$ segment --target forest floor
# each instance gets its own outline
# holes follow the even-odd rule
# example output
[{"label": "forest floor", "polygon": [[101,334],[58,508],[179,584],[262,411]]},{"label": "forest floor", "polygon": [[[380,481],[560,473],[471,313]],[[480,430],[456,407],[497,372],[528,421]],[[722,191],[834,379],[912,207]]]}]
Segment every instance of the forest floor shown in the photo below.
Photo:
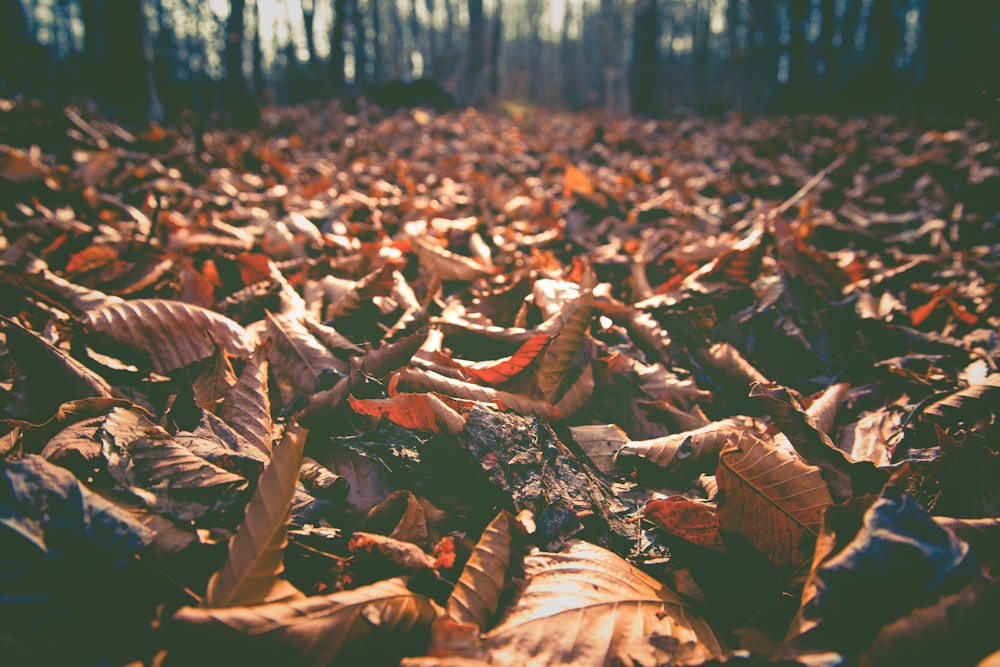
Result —
[{"label": "forest floor", "polygon": [[0,660],[5,664],[573,664],[975,664],[1000,648],[994,624],[1000,607],[999,303],[1000,132],[979,121],[914,123],[887,116],[645,121],[575,114],[363,109],[354,115],[318,106],[265,111],[261,129],[126,128],[69,110],[0,100]]}]

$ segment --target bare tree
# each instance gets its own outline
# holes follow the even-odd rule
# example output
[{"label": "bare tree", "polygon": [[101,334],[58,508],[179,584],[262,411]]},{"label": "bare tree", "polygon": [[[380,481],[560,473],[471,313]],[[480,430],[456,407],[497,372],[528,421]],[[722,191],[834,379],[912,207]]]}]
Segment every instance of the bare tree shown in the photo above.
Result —
[{"label": "bare tree", "polygon": [[658,110],[656,94],[659,31],[656,0],[637,0],[634,7],[633,47],[631,69],[631,106],[633,113],[652,115]]}]

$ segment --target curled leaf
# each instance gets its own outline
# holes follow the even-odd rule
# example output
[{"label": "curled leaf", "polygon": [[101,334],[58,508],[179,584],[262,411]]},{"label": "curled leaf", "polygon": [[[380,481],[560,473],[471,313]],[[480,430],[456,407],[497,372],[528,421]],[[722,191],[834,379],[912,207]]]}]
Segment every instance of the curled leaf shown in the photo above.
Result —
[{"label": "curled leaf", "polygon": [[422,393],[418,394],[400,393],[385,399],[358,399],[353,396],[349,397],[349,403],[356,413],[377,418],[386,418],[403,428],[430,431],[436,433],[456,433],[462,430],[465,422],[461,415],[432,393]]},{"label": "curled leaf", "polygon": [[504,589],[511,553],[510,515],[504,510],[487,526],[472,552],[446,605],[447,616],[452,621],[474,625],[482,631],[487,630],[487,624],[497,611],[501,594]]},{"label": "curled leaf", "polygon": [[393,578],[347,591],[262,605],[221,608],[183,607],[172,616],[171,623],[179,638],[185,639],[177,656],[185,664],[218,664],[240,662],[247,664],[293,664],[308,667],[323,667],[333,664],[355,664],[392,661],[424,644],[436,612],[434,602],[423,596],[410,592],[402,579]]},{"label": "curled leaf", "polygon": [[280,576],[284,569],[283,554],[287,539],[287,525],[307,432],[298,428],[289,428],[281,443],[275,450],[268,466],[261,475],[257,488],[247,506],[244,520],[229,543],[229,555],[223,567],[210,578],[204,603],[209,607],[233,607],[263,604],[300,597],[301,593]]},{"label": "curled leaf", "polygon": [[210,310],[182,302],[159,299],[140,299],[108,304],[85,312],[79,319],[87,329],[117,346],[116,350],[123,346],[139,353],[147,358],[155,372],[166,373],[212,356],[217,342],[230,356],[245,357],[250,353],[247,333],[239,324]]}]

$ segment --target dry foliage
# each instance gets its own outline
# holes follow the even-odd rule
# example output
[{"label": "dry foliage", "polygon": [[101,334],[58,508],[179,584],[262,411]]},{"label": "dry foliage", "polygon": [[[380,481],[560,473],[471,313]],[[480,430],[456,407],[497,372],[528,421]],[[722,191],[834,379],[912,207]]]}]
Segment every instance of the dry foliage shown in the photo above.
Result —
[{"label": "dry foliage", "polygon": [[130,131],[76,114],[0,99],[0,548],[3,664],[470,664],[699,665],[748,655],[759,663],[974,663],[994,652],[1000,537],[997,260],[1000,162],[996,128],[977,122],[922,127],[887,117],[641,121],[539,113],[521,119],[477,111],[343,114],[333,106],[268,111],[262,128],[248,132],[154,127]]}]

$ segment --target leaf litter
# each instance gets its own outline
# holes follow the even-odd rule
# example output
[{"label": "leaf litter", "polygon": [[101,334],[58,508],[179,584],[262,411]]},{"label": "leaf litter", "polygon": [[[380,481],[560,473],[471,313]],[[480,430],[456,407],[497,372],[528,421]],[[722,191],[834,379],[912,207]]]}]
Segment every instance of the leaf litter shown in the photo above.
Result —
[{"label": "leaf litter", "polygon": [[262,128],[246,132],[185,126],[125,132],[104,120],[80,135],[72,108],[36,116],[29,102],[0,105],[0,523],[4,662],[78,664],[487,664],[900,664],[921,656],[972,665],[1000,649],[987,619],[995,618],[1000,544],[997,257],[1000,240],[1000,144],[990,123],[830,117],[646,121],[544,112],[520,119],[469,110],[437,114],[297,107],[266,112]]}]

